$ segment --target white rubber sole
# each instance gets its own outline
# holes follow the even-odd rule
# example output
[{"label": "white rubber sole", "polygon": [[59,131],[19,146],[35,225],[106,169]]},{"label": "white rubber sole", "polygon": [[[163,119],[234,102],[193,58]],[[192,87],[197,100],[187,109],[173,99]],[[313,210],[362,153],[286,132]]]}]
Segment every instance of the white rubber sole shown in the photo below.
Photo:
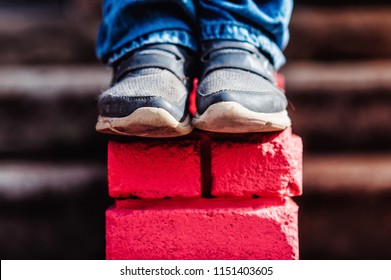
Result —
[{"label": "white rubber sole", "polygon": [[214,132],[231,133],[267,132],[278,131],[283,130],[291,126],[291,121],[286,110],[276,113],[257,113],[249,110],[236,102],[222,102],[211,105],[201,116],[197,112],[192,121],[193,127],[203,130]]},{"label": "white rubber sole", "polygon": [[165,110],[160,108],[144,107],[136,110],[130,115],[125,117],[117,118],[99,116],[96,126],[96,130],[102,133],[127,136],[135,136],[155,138],[159,138],[176,137],[188,134],[192,131],[191,121],[189,116],[182,122],[177,121],[172,115]]}]

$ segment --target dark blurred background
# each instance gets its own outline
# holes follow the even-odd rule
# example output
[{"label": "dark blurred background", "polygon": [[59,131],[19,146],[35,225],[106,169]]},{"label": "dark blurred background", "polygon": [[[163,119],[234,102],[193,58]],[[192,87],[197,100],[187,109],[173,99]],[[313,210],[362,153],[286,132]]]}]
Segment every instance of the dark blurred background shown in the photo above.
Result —
[{"label": "dark blurred background", "polygon": [[[100,0],[0,0],[0,259],[105,259],[104,226],[104,211],[113,201],[107,197],[106,163],[106,139],[95,132],[96,108],[96,96],[108,85],[111,73],[96,60],[94,44],[100,17]],[[291,24],[291,41],[286,51],[288,63],[281,71],[285,76],[294,132],[304,138],[304,196],[294,199],[299,203],[300,259],[391,259],[391,115],[391,2],[378,0],[309,1],[297,0]]]}]

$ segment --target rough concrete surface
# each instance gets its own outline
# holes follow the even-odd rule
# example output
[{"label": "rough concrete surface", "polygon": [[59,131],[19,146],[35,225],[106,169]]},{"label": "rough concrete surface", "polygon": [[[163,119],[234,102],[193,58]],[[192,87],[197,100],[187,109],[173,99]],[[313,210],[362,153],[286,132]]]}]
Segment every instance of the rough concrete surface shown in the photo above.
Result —
[{"label": "rough concrete surface", "polygon": [[285,199],[262,199],[238,200],[203,199],[187,200],[132,200],[117,201],[116,206],[106,210],[106,259],[298,259],[297,205],[290,199]]},{"label": "rough concrete surface", "polygon": [[186,197],[199,197],[201,194],[201,165],[199,141],[194,140],[177,142],[163,141],[157,141],[126,143],[122,143],[111,141],[108,147],[108,169],[109,191],[110,196],[115,197],[125,197],[134,196],[142,198]]},{"label": "rough concrete surface", "polygon": [[294,196],[302,194],[302,142],[300,137],[293,135],[290,128],[282,132],[265,134],[261,134],[247,141],[216,141],[212,142],[211,154],[212,162],[212,195],[219,196],[249,197],[255,195],[262,197],[265,196]]}]

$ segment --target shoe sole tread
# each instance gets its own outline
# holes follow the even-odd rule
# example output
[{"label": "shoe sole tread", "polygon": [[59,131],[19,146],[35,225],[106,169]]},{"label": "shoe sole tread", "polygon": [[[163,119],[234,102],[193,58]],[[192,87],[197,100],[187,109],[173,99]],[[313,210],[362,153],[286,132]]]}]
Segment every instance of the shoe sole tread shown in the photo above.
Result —
[{"label": "shoe sole tread", "polygon": [[261,132],[270,132],[283,130],[291,126],[291,121],[286,110],[275,113],[259,113],[249,110],[238,103],[229,101],[227,102],[221,102],[213,104],[201,115],[196,113],[192,121],[193,127],[203,130],[214,132],[227,133],[238,133]]},{"label": "shoe sole tread", "polygon": [[118,117],[120,118],[99,116],[96,126],[96,130],[102,133],[126,136],[134,136],[154,138],[161,138],[176,137],[188,134],[192,131],[191,121],[189,116],[182,122],[177,121],[172,115],[165,110],[160,108],[146,107],[144,108],[139,108],[127,117]]}]

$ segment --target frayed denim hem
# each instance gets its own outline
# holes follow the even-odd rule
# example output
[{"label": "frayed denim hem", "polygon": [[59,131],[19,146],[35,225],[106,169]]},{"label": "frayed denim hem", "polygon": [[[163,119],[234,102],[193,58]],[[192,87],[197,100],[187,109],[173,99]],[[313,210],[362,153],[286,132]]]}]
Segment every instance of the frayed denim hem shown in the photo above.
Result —
[{"label": "frayed denim hem", "polygon": [[257,47],[261,51],[269,55],[276,70],[280,69],[284,65],[286,61],[285,57],[282,52],[280,48],[262,32],[247,25],[239,23],[233,22],[220,22],[214,22],[202,23],[200,31],[201,41],[221,39],[230,40],[234,40],[246,42],[251,44]]},{"label": "frayed denim hem", "polygon": [[[141,47],[152,44],[165,43],[175,44],[183,46],[188,48],[194,51],[197,51],[197,43],[195,39],[188,31],[182,30],[165,30],[151,33],[144,36],[139,37],[133,40],[119,50],[112,53],[107,60],[106,64],[111,65],[128,53],[133,51]],[[105,59],[102,60],[105,62]]]}]

